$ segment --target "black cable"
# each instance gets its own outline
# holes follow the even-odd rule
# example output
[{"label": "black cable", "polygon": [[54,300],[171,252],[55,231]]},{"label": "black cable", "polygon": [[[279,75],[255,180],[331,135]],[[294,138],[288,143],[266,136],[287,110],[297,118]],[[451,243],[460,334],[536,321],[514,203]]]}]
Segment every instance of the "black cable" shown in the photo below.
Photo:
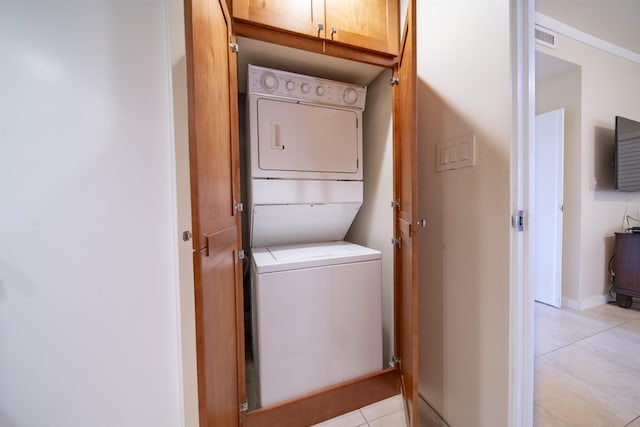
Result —
[{"label": "black cable", "polygon": [[612,266],[612,264],[615,258],[615,252],[610,258],[610,259],[608,263],[608,267],[610,278],[610,284],[609,295],[611,298],[615,298],[614,294],[615,272]]},{"label": "black cable", "polygon": [[626,217],[627,227],[631,228],[630,227],[629,219],[630,221],[630,219],[634,221],[639,224],[640,224],[640,220],[631,216],[627,214]]}]

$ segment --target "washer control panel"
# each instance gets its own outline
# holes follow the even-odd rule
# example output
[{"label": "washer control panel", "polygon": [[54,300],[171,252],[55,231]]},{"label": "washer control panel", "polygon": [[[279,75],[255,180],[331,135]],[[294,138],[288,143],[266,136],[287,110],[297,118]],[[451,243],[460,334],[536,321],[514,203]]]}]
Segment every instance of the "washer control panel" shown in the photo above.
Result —
[{"label": "washer control panel", "polygon": [[247,86],[249,94],[261,94],[322,104],[355,109],[364,110],[366,98],[366,87],[359,86],[305,75],[251,65],[249,65]]}]

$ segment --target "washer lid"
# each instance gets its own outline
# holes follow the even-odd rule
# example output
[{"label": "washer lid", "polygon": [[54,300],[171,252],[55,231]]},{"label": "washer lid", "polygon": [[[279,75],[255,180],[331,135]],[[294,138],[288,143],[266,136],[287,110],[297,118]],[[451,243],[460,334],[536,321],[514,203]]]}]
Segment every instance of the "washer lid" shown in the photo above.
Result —
[{"label": "washer lid", "polygon": [[335,241],[331,242],[276,246],[252,249],[252,260],[258,274],[307,268],[320,267],[331,265],[351,263],[381,259],[381,253],[376,250],[344,241]]},{"label": "washer lid", "polygon": [[263,247],[267,245],[301,244],[306,242],[331,241],[344,239],[360,207],[360,203],[330,203],[326,204],[291,204],[257,205],[252,207],[251,218],[251,247]]}]

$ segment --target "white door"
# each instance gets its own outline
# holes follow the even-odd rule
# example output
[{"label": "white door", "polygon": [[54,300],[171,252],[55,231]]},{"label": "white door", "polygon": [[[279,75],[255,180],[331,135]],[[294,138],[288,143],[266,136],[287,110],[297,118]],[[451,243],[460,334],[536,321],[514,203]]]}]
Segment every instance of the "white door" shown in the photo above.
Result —
[{"label": "white door", "polygon": [[557,307],[561,306],[562,245],[563,214],[563,160],[564,138],[564,109],[558,109],[536,116],[535,155],[535,211],[532,217],[534,224],[534,272],[535,300],[547,304]]}]

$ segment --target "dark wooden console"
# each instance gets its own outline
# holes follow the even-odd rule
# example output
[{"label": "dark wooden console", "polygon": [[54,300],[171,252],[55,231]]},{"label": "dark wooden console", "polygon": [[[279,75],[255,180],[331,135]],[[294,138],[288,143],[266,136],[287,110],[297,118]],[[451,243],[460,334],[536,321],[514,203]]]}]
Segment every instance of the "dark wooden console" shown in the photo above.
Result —
[{"label": "dark wooden console", "polygon": [[640,233],[615,233],[615,249],[614,270],[615,274],[614,283],[614,289],[616,293],[616,301],[618,306],[625,308],[631,307],[632,303],[632,296],[640,297]]}]

